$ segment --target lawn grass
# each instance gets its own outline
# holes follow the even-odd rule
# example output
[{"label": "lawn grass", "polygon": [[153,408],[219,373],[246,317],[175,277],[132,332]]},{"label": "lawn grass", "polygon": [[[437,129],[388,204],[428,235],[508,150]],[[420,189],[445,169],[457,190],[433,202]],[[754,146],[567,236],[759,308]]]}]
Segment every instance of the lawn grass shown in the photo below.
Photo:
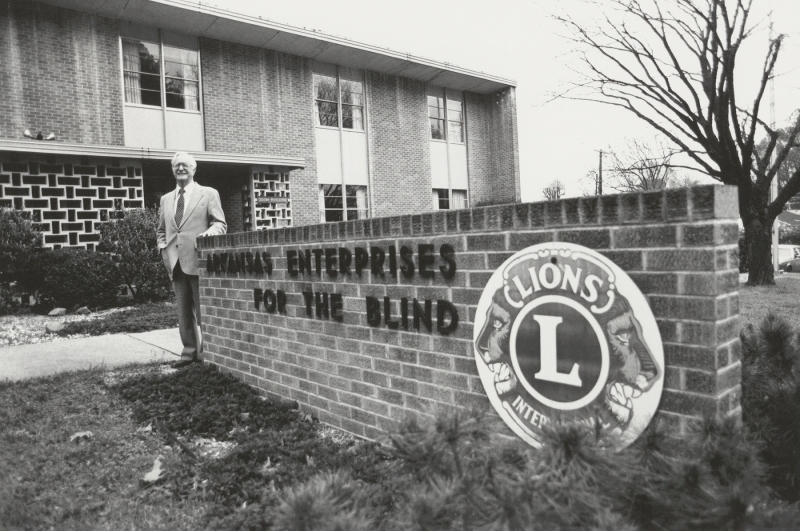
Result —
[{"label": "lawn grass", "polygon": [[175,327],[178,325],[176,309],[172,303],[164,302],[147,303],[132,308],[110,313],[98,319],[75,321],[69,322],[58,334],[64,336],[79,334],[98,335],[122,333],[134,333]]},{"label": "lawn grass", "polygon": [[776,277],[776,286],[769,286],[753,287],[742,284],[740,288],[740,318],[743,327],[749,324],[757,324],[770,311],[785,318],[794,328],[800,330],[800,274],[787,273]]},{"label": "lawn grass", "polygon": [[[199,365],[178,372],[161,365],[130,367],[109,373],[98,369],[0,385],[0,529],[161,529],[180,530],[249,528],[260,529],[270,526],[282,487],[290,487],[321,472],[347,468],[356,478],[390,489],[393,464],[377,445],[360,441],[323,427],[288,404],[261,399],[251,388],[229,376]],[[142,480],[160,455],[164,475],[152,484]],[[176,435],[197,458],[187,455],[167,434]],[[376,497],[377,503],[391,505],[391,495]],[[91,431],[91,437],[70,440],[74,434]]]},{"label": "lawn grass", "polygon": [[[162,439],[140,431],[132,416],[131,404],[106,386],[103,371],[98,369],[15,383],[0,383],[0,522],[0,529],[118,530],[161,529],[188,530],[201,528],[205,518],[206,506],[168,497],[161,486],[143,488],[139,481],[159,454],[169,462],[178,458],[176,450],[165,447]],[[90,437],[70,440],[75,433],[92,432]],[[153,365],[147,372],[158,371]]]}]

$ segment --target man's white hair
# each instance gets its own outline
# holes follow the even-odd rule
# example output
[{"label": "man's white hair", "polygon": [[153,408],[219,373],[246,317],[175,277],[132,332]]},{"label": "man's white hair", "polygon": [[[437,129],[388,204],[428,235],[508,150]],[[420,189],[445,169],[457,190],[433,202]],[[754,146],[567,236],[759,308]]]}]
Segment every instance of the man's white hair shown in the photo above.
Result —
[{"label": "man's white hair", "polygon": [[196,169],[197,163],[193,156],[186,152],[176,152],[171,160],[171,165],[173,166],[180,161],[189,164]]}]

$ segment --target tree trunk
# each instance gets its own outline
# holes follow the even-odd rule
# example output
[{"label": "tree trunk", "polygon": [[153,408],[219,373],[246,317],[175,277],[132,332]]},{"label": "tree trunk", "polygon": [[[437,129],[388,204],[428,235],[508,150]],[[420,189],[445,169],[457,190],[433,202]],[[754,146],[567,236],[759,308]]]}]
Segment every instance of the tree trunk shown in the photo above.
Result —
[{"label": "tree trunk", "polygon": [[744,223],[745,237],[748,249],[749,271],[747,285],[753,286],[760,285],[775,285],[772,257],[771,240],[772,242],[771,229],[771,224],[762,222],[757,217]]}]

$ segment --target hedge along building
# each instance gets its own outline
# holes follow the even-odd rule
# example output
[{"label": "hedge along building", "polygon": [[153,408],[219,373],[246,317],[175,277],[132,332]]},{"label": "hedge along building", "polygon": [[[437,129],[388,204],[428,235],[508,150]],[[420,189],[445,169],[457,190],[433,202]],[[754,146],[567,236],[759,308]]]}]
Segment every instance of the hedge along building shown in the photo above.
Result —
[{"label": "hedge along building", "polygon": [[186,0],[48,0],[41,2],[9,0],[0,7],[0,205],[30,212],[49,246],[95,246],[99,224],[131,208],[156,205],[159,197],[174,186],[168,161],[176,149],[193,153],[199,164],[196,180],[219,189],[231,232],[426,212],[431,210],[519,201],[520,195],[514,82],[504,79],[230,12]]}]

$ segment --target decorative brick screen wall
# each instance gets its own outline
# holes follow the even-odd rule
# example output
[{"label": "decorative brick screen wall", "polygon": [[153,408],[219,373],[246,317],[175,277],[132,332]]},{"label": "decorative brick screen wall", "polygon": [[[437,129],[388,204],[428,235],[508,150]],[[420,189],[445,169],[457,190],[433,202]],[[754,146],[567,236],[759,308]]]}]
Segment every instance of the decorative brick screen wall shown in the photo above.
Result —
[{"label": "decorative brick screen wall", "polygon": [[[206,344],[205,360],[239,377],[268,395],[297,401],[302,409],[328,423],[360,436],[376,438],[409,412],[425,412],[436,406],[490,406],[477,373],[472,344],[476,304],[489,277],[512,253],[541,242],[566,241],[598,250],[626,271],[647,297],[663,337],[666,373],[658,417],[683,432],[691,419],[704,414],[719,416],[739,415],[740,386],[737,199],[735,187],[709,186],[632,194],[570,199],[546,203],[516,204],[226,235],[200,240],[201,258],[212,271],[201,271],[201,293]],[[402,246],[411,251],[415,274],[409,278],[403,272]],[[426,301],[431,301],[431,332],[421,318],[416,331],[413,313],[424,314]],[[439,332],[453,327],[449,309],[458,313],[457,327],[446,335]],[[383,276],[371,270],[383,252]],[[339,272],[350,251],[350,273]],[[380,324],[374,325],[375,310],[381,314]],[[359,276],[355,263],[366,263]],[[404,323],[402,299],[409,312]],[[390,325],[386,321],[386,304],[391,312]],[[391,252],[398,269],[393,275]]]},{"label": "decorative brick screen wall", "polygon": [[28,213],[37,230],[43,234],[43,242],[46,247],[83,247],[91,250],[100,239],[100,226],[111,219],[122,217],[124,209],[144,207],[142,169],[138,161],[130,161],[126,164],[119,162],[88,161],[84,164],[9,161],[5,160],[0,165],[0,208],[11,208]]}]

